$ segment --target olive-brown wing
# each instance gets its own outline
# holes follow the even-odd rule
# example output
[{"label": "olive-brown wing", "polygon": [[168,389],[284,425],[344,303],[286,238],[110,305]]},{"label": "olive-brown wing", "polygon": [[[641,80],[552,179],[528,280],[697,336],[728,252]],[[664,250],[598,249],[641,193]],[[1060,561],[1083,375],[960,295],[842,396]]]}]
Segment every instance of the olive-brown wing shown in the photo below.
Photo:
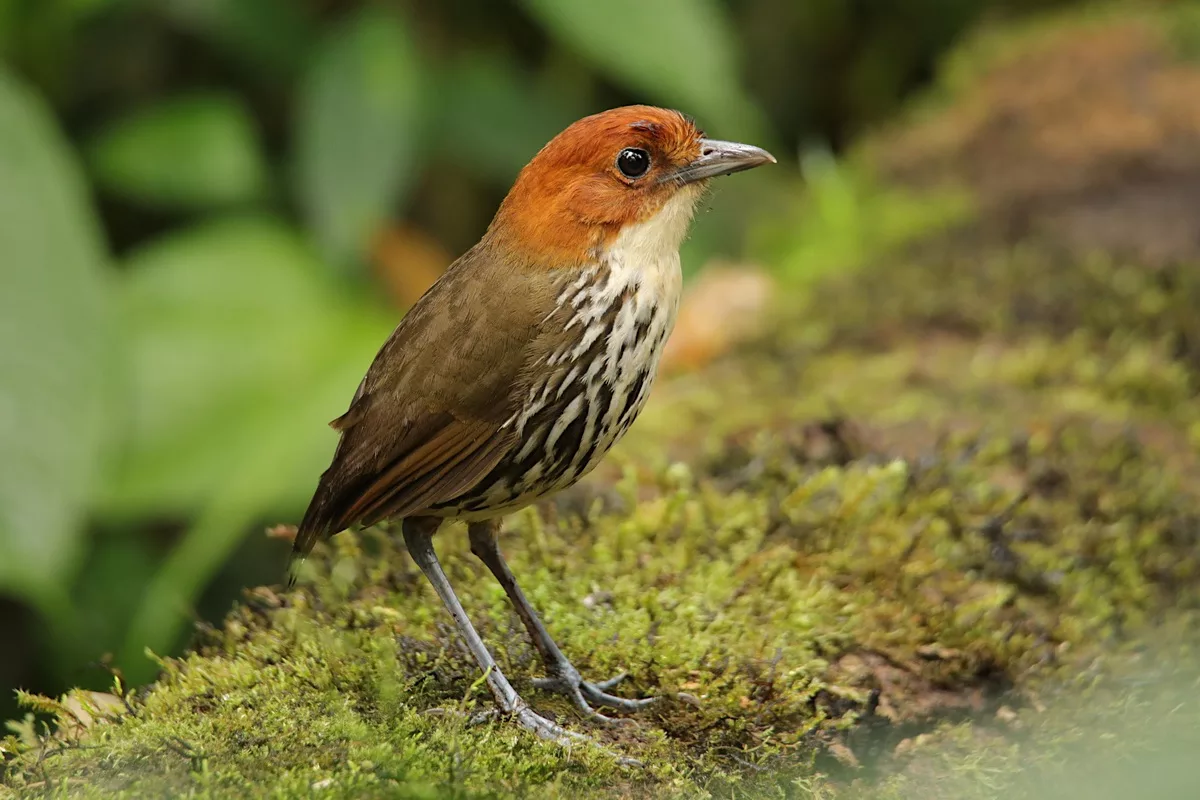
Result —
[{"label": "olive-brown wing", "polygon": [[356,523],[369,526],[389,517],[402,517],[424,509],[433,504],[451,499],[470,488],[493,468],[508,451],[512,444],[508,437],[500,435],[493,424],[480,421],[461,421],[450,417],[439,429],[436,434],[380,472],[371,483],[364,488],[339,521],[343,528]]},{"label": "olive-brown wing", "polygon": [[522,386],[524,371],[531,359],[530,346],[545,315],[543,305],[554,302],[553,288],[470,253],[454,265],[409,312],[377,355],[347,412],[330,424],[342,434],[331,465],[323,475],[294,541],[293,554],[303,557],[317,541],[355,524],[370,525],[384,518],[409,516],[458,496],[479,482],[516,444],[514,432],[505,425],[526,393]]}]

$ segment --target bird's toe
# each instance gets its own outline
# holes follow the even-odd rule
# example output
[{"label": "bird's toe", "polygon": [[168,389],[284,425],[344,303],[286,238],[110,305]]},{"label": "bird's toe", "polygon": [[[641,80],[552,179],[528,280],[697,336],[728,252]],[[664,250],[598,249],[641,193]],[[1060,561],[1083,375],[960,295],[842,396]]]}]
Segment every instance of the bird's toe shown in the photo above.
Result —
[{"label": "bird's toe", "polygon": [[590,720],[604,724],[613,725],[629,724],[632,720],[610,717],[596,711],[592,706],[599,706],[627,712],[637,712],[658,701],[657,697],[635,699],[623,698],[608,692],[629,677],[625,672],[606,680],[595,683],[583,680],[574,666],[568,666],[558,670],[555,676],[534,679],[534,684],[537,688],[558,693],[564,695]]},{"label": "bird's toe", "polygon": [[600,706],[630,712],[640,711],[660,701],[660,697],[639,698],[635,699],[625,698],[607,693],[606,689],[611,687],[611,680],[600,683],[581,682],[579,689],[583,697],[591,703]]},{"label": "bird's toe", "polygon": [[606,680],[590,684],[593,687],[603,692],[609,691],[628,679],[629,676],[627,672],[622,672]]}]

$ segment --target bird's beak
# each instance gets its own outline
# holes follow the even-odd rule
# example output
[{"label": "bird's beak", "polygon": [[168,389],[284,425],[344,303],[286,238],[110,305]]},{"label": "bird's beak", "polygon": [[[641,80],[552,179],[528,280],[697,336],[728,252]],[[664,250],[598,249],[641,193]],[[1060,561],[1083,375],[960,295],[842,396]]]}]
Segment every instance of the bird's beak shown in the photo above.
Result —
[{"label": "bird's beak", "polygon": [[746,170],[768,163],[777,163],[775,157],[764,149],[747,144],[707,139],[701,139],[701,155],[690,163],[669,172],[663,177],[663,181],[685,184]]}]

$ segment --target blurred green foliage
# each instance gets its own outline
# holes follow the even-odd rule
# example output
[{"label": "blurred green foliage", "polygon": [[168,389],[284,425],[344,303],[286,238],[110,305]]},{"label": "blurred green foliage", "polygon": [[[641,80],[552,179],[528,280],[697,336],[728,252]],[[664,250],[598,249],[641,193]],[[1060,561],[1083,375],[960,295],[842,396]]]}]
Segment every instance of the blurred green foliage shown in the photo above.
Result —
[{"label": "blurred green foliage", "polygon": [[[384,303],[371,278],[375,237],[400,218],[456,253],[476,240],[518,168],[549,138],[579,115],[632,101],[684,108],[716,136],[750,138],[787,158],[816,142],[839,146],[855,131],[884,117],[928,77],[940,52],[978,15],[1054,4],[1054,0],[917,0],[896,4],[774,0],[564,0],[393,2],[342,0],[0,0],[0,500],[0,596],[37,613],[31,632],[0,613],[0,675],[39,692],[89,682],[80,667],[109,651],[134,682],[155,669],[142,651],[177,648],[189,618],[222,613],[239,584],[275,580],[280,564],[251,532],[298,515],[335,441],[322,423],[341,413],[363,369],[401,311]],[[876,207],[828,162],[811,161],[817,226],[795,230],[796,169],[750,177],[722,191],[686,253],[690,268],[714,254],[740,255],[750,220],[764,219],[784,233],[762,237],[774,262],[796,275],[850,265],[872,246],[891,243],[928,219]],[[954,198],[921,215],[954,216]]]},{"label": "blurred green foliage", "polygon": [[792,280],[808,282],[827,274],[857,268],[872,258],[899,247],[932,229],[966,220],[971,215],[973,199],[966,190],[943,187],[927,189],[919,194],[898,187],[882,185],[854,164],[841,163],[826,151],[814,150],[805,154],[800,165],[807,190],[792,202],[792,218],[804,220],[803,226],[768,228],[760,237],[763,251],[772,255],[767,259]]},{"label": "blurred green foliage", "polygon": [[256,201],[263,196],[267,174],[250,114],[238,98],[221,95],[175,97],[117,119],[87,145],[87,155],[96,184],[102,189],[153,206],[199,210]]},{"label": "blurred green foliage", "polygon": [[108,370],[111,311],[106,259],[76,160],[39,97],[9,75],[0,73],[0,239],[5,267],[0,306],[0,453],[0,585],[34,602],[58,626],[69,620],[69,603],[64,592],[79,561],[82,529],[98,474],[99,458],[110,414]]},{"label": "blurred green foliage", "polygon": [[524,6],[558,39],[574,47],[605,74],[651,96],[673,97],[675,104],[714,124],[722,123],[723,136],[753,138],[762,134],[758,111],[748,99],[739,79],[734,29],[715,0],[658,0],[652,4],[636,0],[610,0],[601,4],[587,0],[524,0]]},{"label": "blurred green foliage", "polygon": [[361,261],[374,233],[383,225],[395,203],[409,190],[419,168],[418,149],[419,131],[424,117],[422,99],[423,70],[406,25],[394,14],[368,9],[338,27],[316,52],[313,65],[300,89],[296,157],[299,200],[308,223],[330,264]]}]

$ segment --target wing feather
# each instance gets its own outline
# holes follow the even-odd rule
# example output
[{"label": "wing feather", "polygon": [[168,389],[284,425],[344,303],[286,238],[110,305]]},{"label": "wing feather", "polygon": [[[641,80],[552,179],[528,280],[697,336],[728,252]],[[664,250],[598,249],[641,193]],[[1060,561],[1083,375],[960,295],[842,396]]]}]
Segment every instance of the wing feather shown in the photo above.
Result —
[{"label": "wing feather", "polygon": [[464,422],[454,420],[421,446],[383,471],[346,512],[346,519],[368,526],[388,517],[402,517],[439,502],[453,499],[458,493],[472,486],[487,473],[479,465],[498,462],[511,446],[492,424],[478,421]]},{"label": "wing feather", "polygon": [[293,561],[304,557],[318,541],[353,525],[420,514],[436,504],[450,501],[477,485],[516,444],[514,431],[505,425],[529,391],[529,365],[536,362],[536,347],[532,347],[569,274],[520,270],[498,252],[481,244],[455,263],[412,308],[380,350],[355,394],[348,411],[330,424],[341,436],[331,464],[322,476],[293,544]]}]

